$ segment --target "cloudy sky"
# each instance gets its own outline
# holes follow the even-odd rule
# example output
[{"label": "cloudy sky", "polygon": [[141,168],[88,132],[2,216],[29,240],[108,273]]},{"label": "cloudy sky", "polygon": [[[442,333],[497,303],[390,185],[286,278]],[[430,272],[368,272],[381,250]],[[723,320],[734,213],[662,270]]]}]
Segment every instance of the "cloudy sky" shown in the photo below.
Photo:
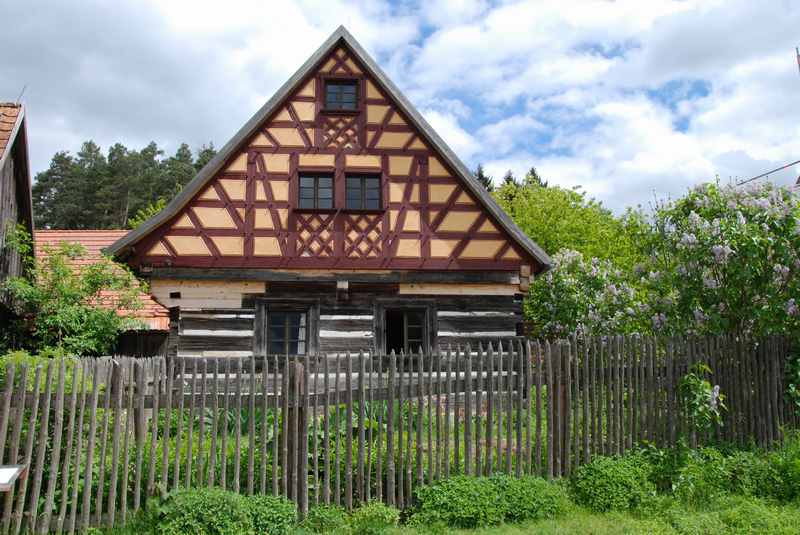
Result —
[{"label": "cloudy sky", "polygon": [[[171,152],[183,141],[196,148],[207,142],[222,146],[339,24],[345,24],[470,167],[480,162],[498,179],[508,168],[521,176],[532,165],[552,183],[570,187],[580,186],[615,210],[680,193],[693,184],[719,176],[723,181],[744,179],[800,158],[800,75],[793,48],[800,44],[800,2],[787,0],[682,0],[488,2],[484,1],[404,2],[353,1],[293,2],[176,0],[144,2],[6,0],[0,12],[5,20],[0,38],[0,100],[15,100],[24,85],[33,172],[45,169],[56,150],[75,151],[89,138],[105,147],[116,141],[138,148],[153,140]],[[781,184],[791,184],[800,172],[800,165],[770,177]]]}]

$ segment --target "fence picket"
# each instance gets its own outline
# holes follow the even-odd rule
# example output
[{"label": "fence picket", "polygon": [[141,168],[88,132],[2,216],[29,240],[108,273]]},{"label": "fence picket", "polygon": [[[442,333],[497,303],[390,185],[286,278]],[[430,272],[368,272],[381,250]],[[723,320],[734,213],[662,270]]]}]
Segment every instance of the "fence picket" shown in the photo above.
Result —
[{"label": "fence picket", "polygon": [[[66,372],[65,360],[60,358],[56,392],[56,400],[54,414],[54,422],[52,450],[48,475],[48,483],[45,495],[45,503],[39,531],[46,534],[51,529],[50,522],[54,506],[55,490],[61,459],[61,444],[63,432],[65,384]],[[103,472],[101,468],[99,481],[96,524],[100,526],[102,505],[100,501],[102,498]],[[10,410],[11,388],[6,388],[6,402],[4,406],[4,423]],[[105,429],[107,429],[108,417],[108,400],[111,389],[107,387],[104,422]],[[13,386],[14,378],[14,367],[12,363],[6,377],[8,384]],[[103,440],[103,452],[101,459],[105,460],[105,453],[106,439],[104,434]],[[5,445],[5,430],[0,434],[1,444]],[[104,461],[100,467],[104,468]],[[33,526],[31,531],[35,532]],[[5,450],[3,446],[0,450]]]}]

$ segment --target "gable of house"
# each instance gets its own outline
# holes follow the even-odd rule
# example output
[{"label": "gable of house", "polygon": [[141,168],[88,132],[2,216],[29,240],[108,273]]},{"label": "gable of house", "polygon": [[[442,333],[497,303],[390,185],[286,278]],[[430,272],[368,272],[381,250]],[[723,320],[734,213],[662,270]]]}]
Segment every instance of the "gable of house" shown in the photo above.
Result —
[{"label": "gable of house", "polygon": [[[515,226],[347,32],[341,27],[271,101],[162,213],[109,248],[135,266],[258,268],[303,268],[458,270],[483,269],[518,271],[524,266],[536,272],[548,267],[548,257]],[[379,190],[379,205],[366,210],[348,208],[349,185],[364,176]],[[330,205],[301,207],[301,181],[321,178],[332,186]],[[356,110],[331,110],[325,100],[331,85],[349,86],[356,97]]]}]

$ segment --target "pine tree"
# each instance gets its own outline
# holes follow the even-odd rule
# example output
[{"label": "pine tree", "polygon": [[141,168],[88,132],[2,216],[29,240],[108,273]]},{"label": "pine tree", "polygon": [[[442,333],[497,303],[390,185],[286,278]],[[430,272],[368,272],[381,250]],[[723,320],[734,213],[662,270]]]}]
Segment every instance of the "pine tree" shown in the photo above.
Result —
[{"label": "pine tree", "polygon": [[494,188],[493,178],[489,175],[486,174],[482,165],[483,164],[478,164],[477,168],[474,173],[475,177],[483,186],[487,191],[492,192]]}]

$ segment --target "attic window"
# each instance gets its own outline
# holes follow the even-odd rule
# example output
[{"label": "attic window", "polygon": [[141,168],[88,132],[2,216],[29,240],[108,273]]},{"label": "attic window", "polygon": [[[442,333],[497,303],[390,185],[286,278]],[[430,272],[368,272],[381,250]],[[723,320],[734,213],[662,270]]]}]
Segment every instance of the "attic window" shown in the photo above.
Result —
[{"label": "attic window", "polygon": [[329,80],[325,82],[325,111],[357,111],[357,81],[353,80]]}]

